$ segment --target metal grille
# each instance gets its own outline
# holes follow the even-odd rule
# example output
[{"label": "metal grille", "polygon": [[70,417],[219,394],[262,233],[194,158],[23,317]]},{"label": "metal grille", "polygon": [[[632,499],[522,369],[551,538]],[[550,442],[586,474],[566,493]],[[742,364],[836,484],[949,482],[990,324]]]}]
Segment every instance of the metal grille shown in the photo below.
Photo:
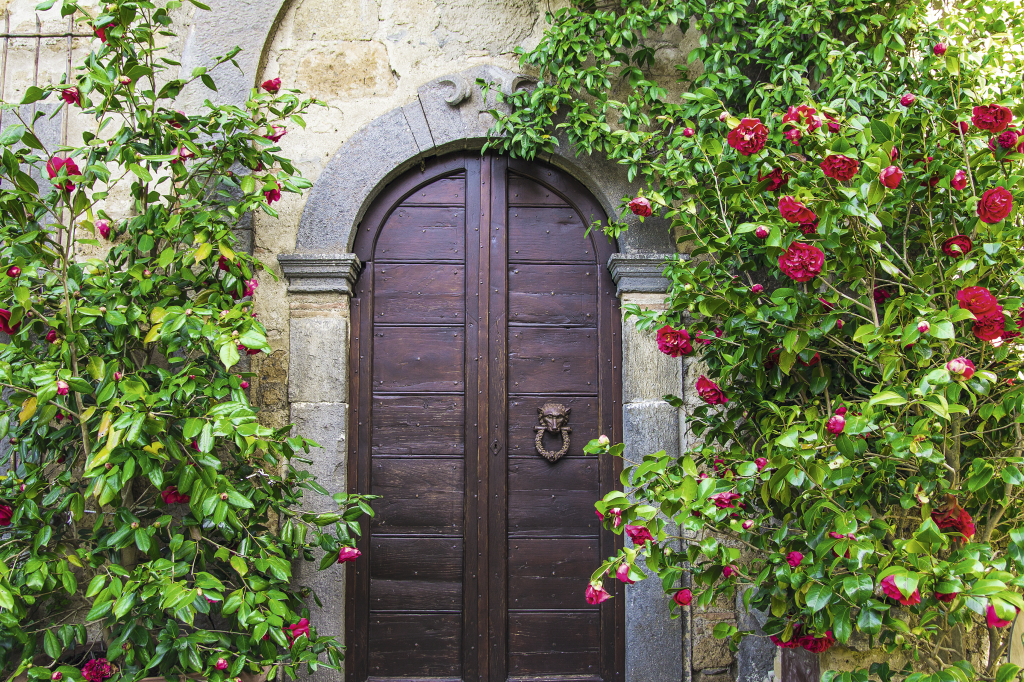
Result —
[{"label": "metal grille", "polygon": [[[67,79],[71,79],[72,59],[72,42],[75,37],[92,38],[92,33],[75,33],[74,15],[67,17],[67,30],[59,33],[42,33],[42,23],[37,13],[35,17],[36,30],[32,33],[10,33],[11,12],[3,12],[3,18],[4,30],[0,37],[3,41],[2,50],[0,54],[0,101],[4,101],[8,82],[8,58],[12,39],[35,39],[34,60],[32,75],[32,86],[38,86],[39,77],[40,61],[43,39],[52,38],[66,38],[65,74]],[[62,109],[60,128],[60,142],[63,146],[67,143],[68,127],[67,104]],[[32,111],[33,118],[36,112],[36,105],[32,104]],[[3,122],[2,113],[0,113],[0,129]]]}]

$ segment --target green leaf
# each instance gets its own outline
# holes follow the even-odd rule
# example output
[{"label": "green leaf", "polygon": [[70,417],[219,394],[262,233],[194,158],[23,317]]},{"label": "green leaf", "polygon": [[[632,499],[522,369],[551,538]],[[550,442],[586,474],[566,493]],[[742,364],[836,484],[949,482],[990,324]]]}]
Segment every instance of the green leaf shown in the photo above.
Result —
[{"label": "green leaf", "polygon": [[933,323],[929,332],[934,337],[940,339],[951,339],[955,338],[955,333],[953,325],[950,321],[943,320]]},{"label": "green leaf", "polygon": [[245,561],[240,557],[236,555],[232,555],[230,559],[230,563],[231,565],[239,575],[244,577],[248,571],[248,568]]},{"label": "green leaf", "polygon": [[861,632],[866,634],[877,635],[881,630],[882,621],[880,613],[868,607],[862,607],[857,622],[857,627]]},{"label": "green leaf", "polygon": [[212,450],[214,441],[212,431],[212,426],[210,422],[206,422],[203,427],[198,440],[199,452],[208,453]]},{"label": "green leaf", "polygon": [[151,174],[147,170],[136,163],[133,163],[128,166],[129,170],[144,182],[151,182],[153,178]]},{"label": "green leaf", "polygon": [[221,345],[219,353],[220,358],[226,369],[229,369],[236,364],[237,364],[240,358],[237,348],[233,341],[228,341]]},{"label": "green leaf", "polygon": [[815,583],[809,589],[806,595],[806,602],[808,607],[815,611],[819,611],[825,608],[829,603],[833,593],[830,587],[826,585]]},{"label": "green leaf", "polygon": [[995,682],[1010,682],[1016,679],[1021,669],[1019,666],[1011,663],[1007,663],[1000,666],[997,671],[995,677]]},{"label": "green leaf", "polygon": [[44,652],[51,658],[55,660],[59,659],[63,649],[57,638],[51,630],[47,629],[44,634],[44,640],[43,644]]},{"label": "green leaf", "polygon": [[8,146],[19,142],[26,131],[26,127],[20,124],[16,124],[7,127],[0,136],[0,145]]},{"label": "green leaf", "polygon": [[960,65],[957,57],[951,53],[945,56],[945,63],[947,71],[953,76],[960,76]]},{"label": "green leaf", "polygon": [[844,590],[851,600],[857,603],[861,602],[867,598],[872,594],[874,585],[871,576],[861,574],[848,576],[844,578],[843,583]]},{"label": "green leaf", "polygon": [[30,104],[46,97],[47,93],[37,86],[31,86],[26,89],[25,94],[20,104]]},{"label": "green leaf", "polygon": [[896,406],[905,404],[907,400],[895,392],[889,391],[884,391],[872,397],[869,401],[869,405],[881,404],[883,405]]}]

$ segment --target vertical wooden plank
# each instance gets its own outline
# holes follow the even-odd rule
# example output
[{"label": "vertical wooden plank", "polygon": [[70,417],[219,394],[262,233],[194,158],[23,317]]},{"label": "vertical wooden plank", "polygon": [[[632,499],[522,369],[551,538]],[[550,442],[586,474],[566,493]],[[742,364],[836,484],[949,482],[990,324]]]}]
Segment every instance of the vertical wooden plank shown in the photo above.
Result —
[{"label": "vertical wooden plank", "polygon": [[508,261],[507,198],[507,156],[490,156],[491,168],[490,254],[489,267],[490,286],[489,363],[492,369],[489,396],[489,438],[490,442],[488,500],[490,511],[488,521],[490,644],[489,680],[507,680],[507,643],[508,621],[507,586],[507,400]]},{"label": "vertical wooden plank", "polygon": [[817,682],[821,679],[819,655],[802,649],[783,649],[781,664],[781,679],[785,682]]},{"label": "vertical wooden plank", "polygon": [[482,380],[486,385],[486,364],[480,361],[481,338],[486,325],[481,322],[487,308],[481,308],[480,293],[480,206],[481,160],[477,157],[466,160],[466,287],[464,292],[466,316],[466,414],[464,456],[465,460],[464,577],[463,628],[463,679],[467,682],[479,682],[481,668],[479,660],[484,644],[478,611],[480,538],[478,534],[479,520],[479,435],[480,412],[483,407],[479,388]]},{"label": "vertical wooden plank", "polygon": [[493,178],[493,169],[488,156],[479,159],[480,174],[477,194],[479,203],[477,213],[479,217],[477,283],[476,297],[480,310],[479,320],[478,373],[477,395],[479,402],[477,428],[477,479],[474,484],[478,512],[474,521],[477,533],[477,600],[475,605],[477,621],[477,679],[483,682],[493,679],[489,676],[489,651],[492,643],[489,636],[489,579],[488,562],[489,532],[488,519],[491,512],[488,495],[490,405],[489,401],[492,366],[489,356],[489,340],[491,315],[490,304],[490,251],[489,228],[492,210],[490,189]]}]

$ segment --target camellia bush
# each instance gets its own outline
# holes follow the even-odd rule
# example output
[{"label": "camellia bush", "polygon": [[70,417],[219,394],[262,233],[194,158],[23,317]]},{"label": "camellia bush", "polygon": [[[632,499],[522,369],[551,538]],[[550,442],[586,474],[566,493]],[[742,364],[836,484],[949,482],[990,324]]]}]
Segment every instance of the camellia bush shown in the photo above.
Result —
[{"label": "camellia bush", "polygon": [[[191,675],[215,681],[263,678],[281,666],[293,678],[301,667],[338,666],[343,654],[335,633],[320,634],[309,624],[309,591],[293,582],[293,562],[312,561],[318,549],[323,570],[356,557],[354,538],[360,517],[371,511],[364,497],[336,494],[336,511],[313,514],[298,509],[303,494],[328,493],[297,465],[316,444],[283,428],[265,427],[247,398],[250,377],[240,360],[269,350],[264,329],[252,310],[260,262],[236,248],[232,231],[247,212],[273,212],[282,192],[307,188],[277,144],[313,103],[269,80],[241,106],[205,105],[196,111],[178,111],[172,102],[185,86],[217,87],[206,67],[176,78],[179,65],[160,48],[179,2],[113,1],[94,15],[70,1],[60,10],[95,31],[94,51],[58,86],[28,89],[20,103],[4,105],[10,121],[34,101],[61,99],[88,127],[80,145],[48,149],[34,132],[36,121],[24,119],[0,132],[0,329],[10,337],[0,348],[4,477],[0,481],[0,663],[5,679],[116,681]],[[104,206],[130,204],[126,215],[109,215]],[[232,53],[218,59],[214,68],[232,68]]]},{"label": "camellia bush", "polygon": [[[763,630],[778,647],[822,652],[855,638],[904,657],[909,682],[1020,679],[1020,669],[1007,662],[1011,625],[1024,605],[1024,463],[1022,346],[1024,278],[1024,184],[1020,58],[1007,47],[1021,44],[1019,11],[1014,4],[967,2],[931,23],[925,3],[757,3],[755,7],[666,0],[607,9],[576,7],[558,12],[542,43],[522,59],[542,76],[536,89],[504,98],[511,110],[499,113],[492,145],[526,157],[552,146],[558,133],[582,153],[604,153],[647,186],[641,195],[624,199],[633,215],[668,217],[686,254],[668,262],[668,311],[626,310],[643,329],[657,330],[658,348],[672,357],[690,358],[685,391],[702,402],[687,413],[690,448],[679,458],[657,452],[626,464],[622,480],[635,496],[614,492],[595,504],[605,526],[628,535],[634,543],[597,567],[585,596],[593,604],[609,598],[604,582],[644,580],[643,566],[661,581],[673,612],[740,592],[746,605],[768,613]],[[703,34],[696,54],[708,69],[677,102],[647,73],[654,56],[643,36],[692,22]],[[890,679],[894,671],[880,663],[867,670],[826,672],[825,680]],[[587,446],[590,453],[621,455],[624,448],[603,438]],[[750,633],[722,623],[714,631],[735,645]],[[607,232],[618,235],[627,225],[613,222]]]}]

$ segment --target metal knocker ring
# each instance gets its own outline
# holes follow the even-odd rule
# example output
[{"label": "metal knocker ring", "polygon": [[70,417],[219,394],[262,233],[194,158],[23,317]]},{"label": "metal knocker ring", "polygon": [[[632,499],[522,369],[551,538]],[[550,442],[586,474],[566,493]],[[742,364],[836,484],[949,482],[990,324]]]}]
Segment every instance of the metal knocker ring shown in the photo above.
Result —
[{"label": "metal knocker ring", "polygon": [[[570,445],[570,436],[572,429],[567,424],[571,410],[563,405],[556,403],[545,403],[538,411],[539,425],[534,427],[536,433],[535,440],[536,451],[552,464],[568,452]],[[561,433],[562,439],[562,448],[556,452],[552,452],[545,449],[542,442],[545,431],[555,434]]]}]

